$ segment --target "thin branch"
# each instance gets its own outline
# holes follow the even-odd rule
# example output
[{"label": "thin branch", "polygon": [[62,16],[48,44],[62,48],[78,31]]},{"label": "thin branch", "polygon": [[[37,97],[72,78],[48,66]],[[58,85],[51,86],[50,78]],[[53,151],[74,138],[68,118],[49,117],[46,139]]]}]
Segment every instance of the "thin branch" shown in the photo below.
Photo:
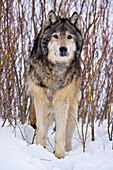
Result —
[{"label": "thin branch", "polygon": [[14,126],[9,118],[4,111],[0,105],[0,109],[8,120],[11,126],[12,125],[15,129],[15,126]]}]

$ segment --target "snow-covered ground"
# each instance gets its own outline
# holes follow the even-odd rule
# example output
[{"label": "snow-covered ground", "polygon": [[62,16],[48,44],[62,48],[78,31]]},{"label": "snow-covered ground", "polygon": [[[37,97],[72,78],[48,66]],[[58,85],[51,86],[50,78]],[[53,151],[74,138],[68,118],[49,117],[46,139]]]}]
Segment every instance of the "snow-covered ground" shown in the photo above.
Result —
[{"label": "snow-covered ground", "polygon": [[[87,140],[86,147],[86,151],[84,154],[82,151],[82,146],[79,139],[77,132],[76,130],[73,137],[73,150],[66,154],[65,158],[60,160],[55,157],[53,153],[54,141],[54,135],[56,134],[52,134],[52,126],[49,131],[48,136],[47,148],[45,150],[42,146],[34,144],[26,143],[32,141],[32,138],[34,131],[31,126],[29,126],[25,127],[25,125],[20,127],[22,128],[23,134],[26,139],[26,141],[24,141],[20,132],[18,128],[16,130],[16,138],[15,135],[14,128],[8,126],[9,124],[10,123],[6,123],[4,127],[1,127],[2,123],[3,123],[1,119],[0,120],[0,170],[112,170],[113,168],[113,157],[112,142],[110,142],[107,133],[107,125],[106,121],[99,127],[98,128],[98,123],[95,124],[95,137],[96,139],[93,143],[90,139],[90,136]],[[80,131],[80,126],[79,129]]]}]

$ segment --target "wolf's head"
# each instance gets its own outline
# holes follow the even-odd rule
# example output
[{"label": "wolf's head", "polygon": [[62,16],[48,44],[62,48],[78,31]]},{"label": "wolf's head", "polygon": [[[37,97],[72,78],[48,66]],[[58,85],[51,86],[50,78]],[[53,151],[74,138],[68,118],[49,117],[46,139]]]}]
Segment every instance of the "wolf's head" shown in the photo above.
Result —
[{"label": "wolf's head", "polygon": [[80,29],[80,18],[77,13],[78,12],[74,12],[72,16],[69,18],[61,18],[56,16],[54,12],[55,11],[50,11],[48,15],[46,20],[45,25],[40,34],[38,40],[38,45],[37,49],[40,54],[40,56],[47,57],[48,60],[55,64],[58,63],[69,63],[73,60],[78,60],[79,58],[80,53],[82,49],[83,42],[81,33]]}]

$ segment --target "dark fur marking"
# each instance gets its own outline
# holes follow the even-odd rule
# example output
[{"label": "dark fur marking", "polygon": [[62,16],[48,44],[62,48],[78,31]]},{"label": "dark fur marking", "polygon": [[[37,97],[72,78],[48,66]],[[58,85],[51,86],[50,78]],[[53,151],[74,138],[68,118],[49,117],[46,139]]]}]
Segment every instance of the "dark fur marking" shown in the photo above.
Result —
[{"label": "dark fur marking", "polygon": [[[73,24],[69,22],[67,18],[62,18],[60,19],[51,25],[47,26],[45,29],[40,31],[40,32],[34,43],[30,58],[29,57],[29,62],[30,66],[29,73],[30,74],[32,79],[35,84],[45,88],[50,88],[48,89],[55,90],[60,89],[66,86],[72,82],[74,74],[75,76],[76,74],[79,78],[80,72],[80,70],[79,57],[82,49],[83,41],[81,34],[81,33]],[[52,62],[48,61],[47,54],[48,56],[48,48],[47,46],[51,38],[52,33],[57,32],[57,31],[62,32],[68,31],[72,34],[73,34],[75,38],[74,39],[76,44],[77,50],[76,48],[75,56],[73,60],[68,66],[66,64],[56,63],[56,65],[55,66]],[[41,33],[42,31],[43,31],[42,36]]]}]

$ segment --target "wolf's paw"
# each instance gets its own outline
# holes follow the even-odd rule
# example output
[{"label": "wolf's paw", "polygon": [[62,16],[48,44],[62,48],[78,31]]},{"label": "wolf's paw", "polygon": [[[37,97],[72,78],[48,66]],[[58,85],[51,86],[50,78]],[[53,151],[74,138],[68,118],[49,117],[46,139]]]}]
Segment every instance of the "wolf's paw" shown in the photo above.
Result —
[{"label": "wolf's paw", "polygon": [[55,158],[56,156],[59,160],[60,159],[65,157],[65,152],[55,152]]},{"label": "wolf's paw", "polygon": [[67,144],[65,147],[65,151],[68,152],[72,150],[72,144]]},{"label": "wolf's paw", "polygon": [[54,151],[56,157],[58,158],[58,159],[66,157],[65,156],[65,150],[63,149],[62,151],[61,148],[59,149],[55,149],[55,153]]},{"label": "wolf's paw", "polygon": [[43,146],[45,149],[46,145],[46,139],[45,135],[41,137],[40,135],[40,138],[38,134],[36,140],[36,142],[37,146],[39,144]]},{"label": "wolf's paw", "polygon": [[65,156],[65,144],[63,138],[62,140],[57,138],[57,141],[55,138],[55,156],[60,159],[60,158],[64,158]]}]

